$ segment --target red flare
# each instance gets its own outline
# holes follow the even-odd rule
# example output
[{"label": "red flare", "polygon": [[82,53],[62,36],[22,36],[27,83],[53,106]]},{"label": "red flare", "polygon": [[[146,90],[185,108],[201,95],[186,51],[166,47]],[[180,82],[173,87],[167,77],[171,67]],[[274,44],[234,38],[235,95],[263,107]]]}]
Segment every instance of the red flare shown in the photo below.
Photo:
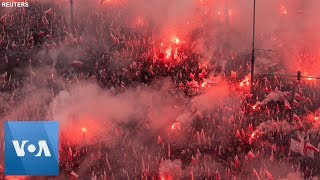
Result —
[{"label": "red flare", "polygon": [[179,44],[180,43],[180,39],[174,36],[172,39],[172,42],[176,44]]},{"label": "red flare", "polygon": [[249,76],[246,76],[244,80],[240,82],[240,86],[241,88],[247,86],[251,85],[250,84],[250,80]]},{"label": "red flare", "polygon": [[251,138],[254,138],[256,135],[254,132],[251,134]]},{"label": "red flare", "polygon": [[207,84],[207,82],[203,82],[201,86],[204,88]]},{"label": "red flare", "polygon": [[286,7],[282,5],[280,8],[281,14],[282,15],[287,15],[288,13],[287,8]]},{"label": "red flare", "polygon": [[171,125],[171,129],[174,131],[175,130],[180,130],[181,126],[180,122],[177,122]]},{"label": "red flare", "polygon": [[251,109],[256,110],[257,109],[257,105],[255,105],[251,107],[253,108]]}]

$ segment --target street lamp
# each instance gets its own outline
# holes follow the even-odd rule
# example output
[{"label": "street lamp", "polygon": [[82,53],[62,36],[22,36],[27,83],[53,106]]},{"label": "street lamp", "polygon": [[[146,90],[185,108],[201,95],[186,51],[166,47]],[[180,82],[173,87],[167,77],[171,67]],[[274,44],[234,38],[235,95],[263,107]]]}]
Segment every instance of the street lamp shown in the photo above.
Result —
[{"label": "street lamp", "polygon": [[252,95],[254,88],[253,90],[254,75],[254,71],[255,55],[255,20],[256,4],[256,0],[254,0],[253,7],[253,28],[252,45],[252,49],[251,66],[251,75],[250,88],[250,92]]},{"label": "street lamp", "polygon": [[73,31],[73,25],[74,21],[73,12],[73,0],[70,0],[70,9],[71,23],[70,22],[71,31]]}]

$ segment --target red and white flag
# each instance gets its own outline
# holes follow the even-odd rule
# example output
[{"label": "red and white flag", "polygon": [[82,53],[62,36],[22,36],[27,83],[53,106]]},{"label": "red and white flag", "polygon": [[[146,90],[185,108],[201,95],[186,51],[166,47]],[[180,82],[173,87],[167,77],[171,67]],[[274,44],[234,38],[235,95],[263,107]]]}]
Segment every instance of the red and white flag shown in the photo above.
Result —
[{"label": "red and white flag", "polygon": [[303,100],[303,98],[300,94],[296,93],[295,92],[294,99],[295,99],[299,101]]},{"label": "red and white flag", "polygon": [[5,21],[5,20],[7,16],[7,14],[5,14],[0,18],[0,22]]},{"label": "red and white flag", "polygon": [[239,168],[240,166],[240,162],[238,156],[236,155],[234,159],[234,163],[232,164],[236,167],[234,168]]},{"label": "red and white flag", "polygon": [[294,107],[298,107],[299,105],[298,101],[294,99],[293,102]]},{"label": "red and white flag", "polygon": [[231,71],[231,78],[236,79],[237,77],[237,73],[235,71]]},{"label": "red and white flag", "polygon": [[73,171],[69,174],[71,175],[70,179],[75,179],[79,177],[78,174]]},{"label": "red and white flag", "polygon": [[220,174],[219,173],[217,169],[216,171],[216,176],[215,180],[220,180],[221,178]]},{"label": "red and white flag", "polygon": [[266,169],[265,168],[265,172],[267,180],[274,180],[274,179],[271,173]]},{"label": "red and white flag", "polygon": [[53,12],[52,8],[47,9],[49,10],[44,11],[46,15],[47,14],[50,14],[50,16]]},{"label": "red and white flag", "polygon": [[290,147],[290,151],[291,150],[300,154],[304,156],[311,157],[309,158],[314,158],[314,153],[319,153],[319,149],[312,145],[310,142],[306,141],[298,135],[298,141],[296,141],[293,139],[291,139]]},{"label": "red and white flag", "polygon": [[71,147],[69,147],[68,152],[68,159],[72,159],[73,155]]},{"label": "red and white flag", "polygon": [[274,157],[273,148],[271,151],[270,161],[273,162],[274,162]]},{"label": "red and white flag", "polygon": [[196,76],[192,73],[190,73],[189,78],[193,80],[195,77]]},{"label": "red and white flag", "polygon": [[194,158],[193,154],[191,158],[191,164],[194,165],[194,166],[198,164],[198,160]]},{"label": "red and white flag", "polygon": [[294,112],[293,116],[293,120],[298,122],[301,121],[299,117],[300,116],[297,116]]},{"label": "red and white flag", "polygon": [[72,62],[72,66],[75,67],[81,67],[83,64],[81,61],[75,60]]},{"label": "red and white flag", "polygon": [[157,144],[161,144],[163,141],[161,137],[159,135],[158,137]]},{"label": "red and white flag", "polygon": [[285,99],[284,101],[285,109],[286,110],[291,110],[291,107],[289,102]]},{"label": "red and white flag", "polygon": [[304,142],[304,150],[303,148],[304,152],[304,155],[311,158],[314,158],[314,153],[316,153],[314,152],[319,153],[319,149],[313,146],[310,142],[306,142],[305,144]]},{"label": "red and white flag", "polygon": [[253,169],[253,176],[256,176],[257,180],[261,180],[257,171],[255,170],[257,169]]},{"label": "red and white flag", "polygon": [[254,159],[255,157],[255,155],[252,150],[250,150],[247,155],[247,158],[250,159]]},{"label": "red and white flag", "polygon": [[299,153],[299,142],[291,138],[290,146],[290,150],[294,152]]},{"label": "red and white flag", "polygon": [[194,175],[193,170],[191,170],[190,175],[191,180],[194,180]]},{"label": "red and white flag", "polygon": [[6,79],[8,75],[7,70],[6,72],[0,75],[0,79]]},{"label": "red and white flag", "polygon": [[231,177],[231,172],[228,166],[226,169],[226,179],[229,180]]}]

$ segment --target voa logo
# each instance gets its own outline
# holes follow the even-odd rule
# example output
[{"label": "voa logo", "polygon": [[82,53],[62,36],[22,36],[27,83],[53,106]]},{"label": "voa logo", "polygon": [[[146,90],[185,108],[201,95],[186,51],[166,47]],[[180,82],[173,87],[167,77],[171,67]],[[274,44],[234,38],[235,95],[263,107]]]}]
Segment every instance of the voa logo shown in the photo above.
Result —
[{"label": "voa logo", "polygon": [[[51,153],[50,152],[47,144],[45,140],[40,140],[38,143],[38,153],[34,156],[38,157],[42,155],[42,151],[44,154],[44,156],[49,157],[51,157]],[[20,145],[18,140],[13,140],[12,142],[15,150],[18,157],[22,157],[26,155],[25,154],[24,148],[26,144],[29,140],[23,140],[21,144]],[[27,146],[27,150],[31,153],[34,153],[36,150],[36,146],[33,144],[31,144]]]},{"label": "voa logo", "polygon": [[30,176],[58,176],[59,172],[58,155],[58,123],[53,121],[21,122],[16,122],[10,121],[5,123],[4,129],[5,131],[5,150],[4,161],[5,159],[4,167],[5,175],[12,175],[19,176],[17,175]]}]

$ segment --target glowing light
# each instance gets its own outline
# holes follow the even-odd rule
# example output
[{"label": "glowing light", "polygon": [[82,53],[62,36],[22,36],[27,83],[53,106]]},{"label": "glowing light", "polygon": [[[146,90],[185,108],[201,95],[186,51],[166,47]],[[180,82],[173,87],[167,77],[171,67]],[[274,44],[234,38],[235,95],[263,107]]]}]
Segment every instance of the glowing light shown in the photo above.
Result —
[{"label": "glowing light", "polygon": [[316,116],[314,119],[316,120],[314,121],[318,121],[319,119],[320,118]]},{"label": "glowing light", "polygon": [[179,124],[181,123],[177,122],[171,125],[171,129],[174,131],[175,130],[180,130],[181,125]]},{"label": "glowing light", "polygon": [[112,1],[110,0],[102,0],[101,3],[110,3]]},{"label": "glowing light", "polygon": [[139,26],[143,26],[144,25],[144,21],[142,17],[137,17],[136,22],[137,25]]},{"label": "glowing light", "polygon": [[246,76],[244,80],[241,82],[240,83],[240,87],[249,86],[250,84],[249,80],[250,82],[250,80],[248,76]]},{"label": "glowing light", "polygon": [[288,12],[286,8],[284,7],[286,6],[281,6],[281,13],[282,15],[286,15]]},{"label": "glowing light", "polygon": [[179,38],[175,37],[173,37],[172,40],[175,44],[179,44],[180,42]]},{"label": "glowing light", "polygon": [[257,134],[253,132],[251,135],[252,140],[256,135]]},{"label": "glowing light", "polygon": [[9,176],[4,179],[11,180],[23,180],[27,178],[26,176],[13,176],[9,177]]},{"label": "glowing light", "polygon": [[83,127],[82,130],[83,133],[86,133],[87,131],[87,129]]},{"label": "glowing light", "polygon": [[258,107],[255,105],[251,108],[254,110]]},{"label": "glowing light", "polygon": [[201,86],[204,88],[207,84],[207,82],[203,82]]},{"label": "glowing light", "polygon": [[312,81],[313,80],[317,80],[315,78],[309,77],[308,76],[307,80]]},{"label": "glowing light", "polygon": [[232,10],[228,10],[230,11],[228,13],[230,17],[232,14]]},{"label": "glowing light", "polygon": [[221,15],[221,11],[219,11],[216,13],[220,16]]},{"label": "glowing light", "polygon": [[173,49],[169,48],[165,51],[166,57],[168,59],[169,59],[171,55],[172,51],[172,50]]},{"label": "glowing light", "polygon": [[254,141],[257,136],[255,132],[253,132],[250,137],[248,141],[249,144],[251,145]]}]

